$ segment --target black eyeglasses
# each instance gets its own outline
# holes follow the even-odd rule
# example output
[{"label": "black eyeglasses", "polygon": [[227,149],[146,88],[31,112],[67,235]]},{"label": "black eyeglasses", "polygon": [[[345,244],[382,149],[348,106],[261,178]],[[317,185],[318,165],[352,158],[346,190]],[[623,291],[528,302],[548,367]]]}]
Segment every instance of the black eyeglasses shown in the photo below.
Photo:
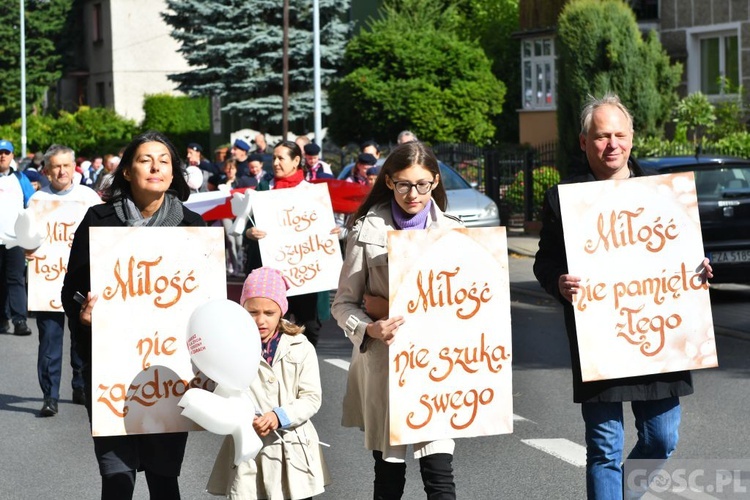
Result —
[{"label": "black eyeglasses", "polygon": [[419,181],[418,183],[414,184],[407,181],[394,181],[395,191],[400,194],[404,195],[410,192],[412,188],[416,188],[417,192],[422,195],[426,194],[431,191],[432,187],[435,183],[434,179],[433,181]]},{"label": "black eyeglasses", "polygon": [[9,155],[12,153],[8,150],[0,150],[0,155]]}]

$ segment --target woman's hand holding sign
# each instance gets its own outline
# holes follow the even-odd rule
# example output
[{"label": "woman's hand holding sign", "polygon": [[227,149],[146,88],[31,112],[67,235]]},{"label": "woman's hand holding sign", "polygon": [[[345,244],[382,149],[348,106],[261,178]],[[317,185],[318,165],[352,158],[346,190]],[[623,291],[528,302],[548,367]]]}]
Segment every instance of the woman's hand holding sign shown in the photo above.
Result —
[{"label": "woman's hand holding sign", "polygon": [[404,319],[401,315],[396,317],[379,320],[368,324],[366,330],[368,336],[374,339],[383,341],[387,345],[391,345],[395,339],[395,334],[400,326],[404,324]]}]

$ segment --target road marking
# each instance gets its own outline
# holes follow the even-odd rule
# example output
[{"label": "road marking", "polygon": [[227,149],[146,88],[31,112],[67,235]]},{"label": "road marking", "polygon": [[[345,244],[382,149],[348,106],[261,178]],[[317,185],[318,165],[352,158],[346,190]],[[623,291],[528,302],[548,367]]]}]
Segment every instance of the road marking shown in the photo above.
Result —
[{"label": "road marking", "polygon": [[[328,359],[323,360],[332,365],[342,369],[348,371],[350,366],[350,362],[341,359],[333,358]],[[513,420],[518,422],[523,421],[533,422],[521,416],[513,414]]]},{"label": "road marking", "polygon": [[552,439],[529,439],[521,440],[523,443],[540,450],[567,462],[577,467],[585,468],[586,462],[586,451],[584,447],[567,439],[557,438]]},{"label": "road marking", "polygon": [[350,362],[341,359],[337,359],[334,358],[330,359],[326,359],[325,361],[330,364],[337,367],[347,371],[349,370]]}]

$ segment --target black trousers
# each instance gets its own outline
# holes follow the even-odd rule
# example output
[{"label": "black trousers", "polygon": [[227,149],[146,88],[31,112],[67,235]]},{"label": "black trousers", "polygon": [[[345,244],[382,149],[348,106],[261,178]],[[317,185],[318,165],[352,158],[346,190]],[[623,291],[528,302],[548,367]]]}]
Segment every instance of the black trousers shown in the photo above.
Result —
[{"label": "black trousers", "polygon": [[[441,453],[426,456],[419,459],[420,469],[425,491],[428,500],[456,500],[456,495],[452,464],[452,454]],[[382,452],[373,450],[375,476],[373,500],[398,500],[402,498],[405,482],[406,464],[386,462],[382,457]]]}]

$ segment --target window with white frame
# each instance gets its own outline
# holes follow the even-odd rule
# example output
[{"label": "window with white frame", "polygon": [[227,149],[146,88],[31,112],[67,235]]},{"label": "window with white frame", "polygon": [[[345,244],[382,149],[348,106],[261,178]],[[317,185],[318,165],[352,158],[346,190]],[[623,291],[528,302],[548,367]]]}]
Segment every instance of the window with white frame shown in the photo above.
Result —
[{"label": "window with white frame", "polygon": [[556,79],[554,38],[550,37],[523,40],[521,45],[522,57],[522,95],[524,109],[554,109],[556,105]]},{"label": "window with white frame", "polygon": [[739,76],[739,48],[737,31],[711,36],[700,36],[700,91],[707,95],[719,95],[725,93],[722,82],[725,77],[734,87],[740,83]]},{"label": "window with white frame", "polygon": [[[702,26],[688,29],[687,46],[687,79],[688,93],[701,92],[706,95],[712,100],[717,100],[736,92],[736,87],[741,84],[741,62],[740,58],[741,50],[740,27],[740,23],[727,23],[722,25]],[[731,88],[727,89],[725,81],[730,83]]]}]

